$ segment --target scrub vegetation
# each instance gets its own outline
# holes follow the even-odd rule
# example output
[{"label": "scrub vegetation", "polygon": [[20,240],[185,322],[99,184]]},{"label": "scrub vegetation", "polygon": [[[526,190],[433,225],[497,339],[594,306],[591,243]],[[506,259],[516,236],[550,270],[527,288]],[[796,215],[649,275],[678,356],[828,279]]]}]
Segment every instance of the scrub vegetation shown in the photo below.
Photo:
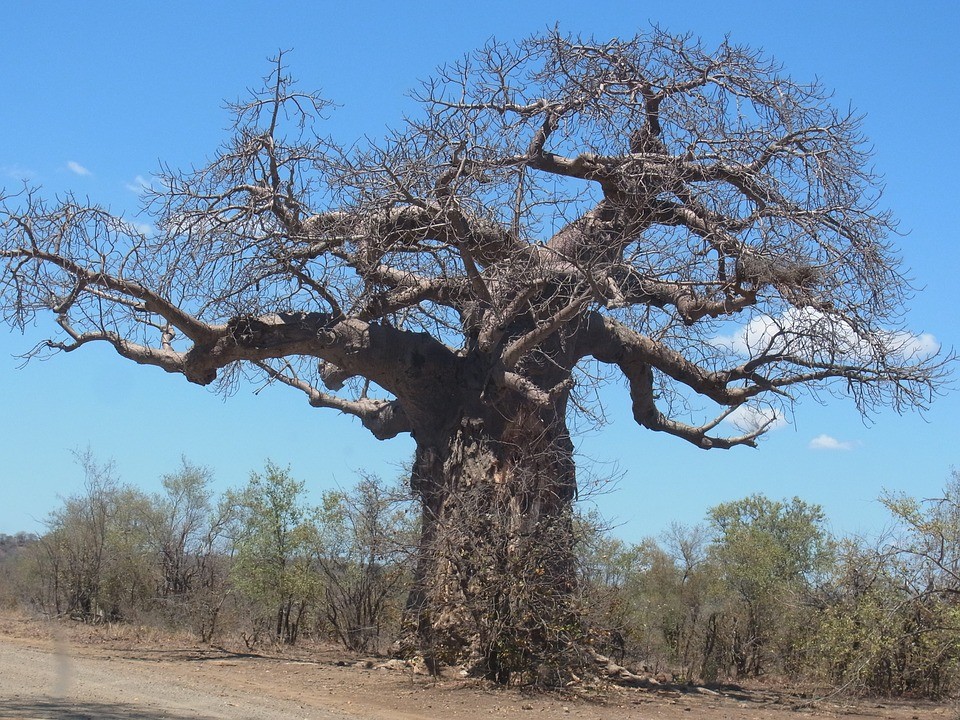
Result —
[{"label": "scrub vegetation", "polygon": [[[580,672],[628,684],[718,685],[756,680],[767,686],[815,688],[817,693],[942,699],[960,690],[960,474],[953,473],[939,498],[922,500],[890,493],[879,500],[890,510],[890,533],[874,540],[830,535],[822,509],[796,498],[780,501],[757,495],[712,507],[700,526],[673,525],[659,537],[630,545],[608,533],[596,514],[579,514],[574,522],[576,567],[574,602],[591,652],[580,658]],[[319,506],[308,505],[303,485],[285,468],[269,462],[242,487],[213,496],[211,471],[187,463],[162,479],[163,492],[151,496],[122,483],[111,467],[82,454],[86,486],[50,514],[46,533],[0,536],[0,586],[4,605],[89,624],[125,624],[191,633],[205,644],[242,643],[250,650],[335,642],[356,653],[383,655],[397,650],[418,539],[415,505],[408,492],[374,477],[362,477],[354,488],[323,493]]]}]

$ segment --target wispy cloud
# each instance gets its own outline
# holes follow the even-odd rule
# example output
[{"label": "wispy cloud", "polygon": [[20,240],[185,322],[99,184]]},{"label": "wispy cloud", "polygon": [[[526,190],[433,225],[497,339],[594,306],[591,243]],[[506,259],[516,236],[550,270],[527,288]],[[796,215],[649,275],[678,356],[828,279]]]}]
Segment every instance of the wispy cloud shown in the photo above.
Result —
[{"label": "wispy cloud", "polygon": [[36,172],[30,169],[14,164],[15,165],[0,165],[0,175],[15,180],[25,182],[33,179],[37,176]]},{"label": "wispy cloud", "polygon": [[118,227],[123,231],[131,235],[141,235],[148,238],[154,236],[156,232],[156,228],[150,223],[144,222],[121,220]]},{"label": "wispy cloud", "polygon": [[132,181],[124,184],[126,189],[138,195],[143,193],[144,191],[152,188],[152,183],[150,179],[145,178],[141,175],[136,175]]},{"label": "wispy cloud", "polygon": [[79,176],[88,176],[92,175],[91,171],[79,163],[72,160],[67,162],[66,166],[70,171]]},{"label": "wispy cloud", "polygon": [[914,355],[922,357],[933,356],[941,350],[941,344],[932,333],[923,333],[919,335],[912,335],[905,332],[891,333],[893,341],[899,342]]},{"label": "wispy cloud", "polygon": [[156,232],[156,228],[152,224],[148,223],[139,222],[135,222],[131,224],[138,233],[147,237],[152,237]]},{"label": "wispy cloud", "polygon": [[713,346],[725,348],[743,357],[754,357],[768,353],[792,354],[808,359],[816,359],[827,349],[830,353],[839,352],[844,358],[865,361],[882,354],[895,357],[902,362],[919,362],[936,354],[940,349],[940,342],[930,333],[914,334],[904,331],[877,330],[872,332],[857,332],[854,327],[842,319],[811,308],[791,308],[777,317],[762,315],[755,317],[733,334],[715,337],[712,341]]},{"label": "wispy cloud", "polygon": [[725,422],[730,423],[739,430],[745,432],[751,432],[766,426],[768,431],[775,430],[786,426],[787,422],[783,415],[771,408],[742,405],[725,418]]},{"label": "wispy cloud", "polygon": [[848,451],[854,449],[856,443],[849,441],[841,441],[827,434],[820,434],[812,439],[807,446],[813,450],[842,451]]}]

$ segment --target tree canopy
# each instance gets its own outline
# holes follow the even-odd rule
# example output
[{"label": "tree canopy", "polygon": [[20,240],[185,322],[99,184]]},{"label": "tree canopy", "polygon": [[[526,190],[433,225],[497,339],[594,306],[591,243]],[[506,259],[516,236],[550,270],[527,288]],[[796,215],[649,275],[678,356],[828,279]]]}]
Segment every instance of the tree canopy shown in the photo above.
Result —
[{"label": "tree canopy", "polygon": [[[305,392],[311,404],[355,415],[380,439],[432,426],[454,387],[479,398],[510,392],[541,408],[564,396],[579,379],[574,368],[591,358],[619,368],[628,380],[637,423],[708,448],[754,443],[770,417],[735,438],[712,434],[724,416],[745,403],[782,402],[795,387],[825,388],[851,395],[864,411],[884,402],[899,408],[927,403],[943,369],[899,323],[909,288],[887,239],[894,222],[880,204],[880,187],[857,114],[836,110],[820,85],[796,82],[762,54],[727,42],[708,50],[698,40],[653,29],[632,39],[603,42],[550,32],[515,43],[494,42],[441,69],[413,93],[423,109],[382,139],[340,144],[322,134],[329,101],[296,87],[279,55],[263,86],[232,107],[233,131],[206,165],[186,171],[162,168],[146,207],[158,230],[144,235],[133,224],[74,197],[47,201],[33,188],[3,194],[0,295],[6,320],[20,327],[40,312],[53,312],[61,332],[35,352],[72,350],[93,341],[108,342],[125,358],[181,374],[194,383],[232,386],[241,374],[262,375]],[[688,422],[687,401],[697,394],[718,405],[717,418]],[[731,340],[731,318],[747,327]]]}]

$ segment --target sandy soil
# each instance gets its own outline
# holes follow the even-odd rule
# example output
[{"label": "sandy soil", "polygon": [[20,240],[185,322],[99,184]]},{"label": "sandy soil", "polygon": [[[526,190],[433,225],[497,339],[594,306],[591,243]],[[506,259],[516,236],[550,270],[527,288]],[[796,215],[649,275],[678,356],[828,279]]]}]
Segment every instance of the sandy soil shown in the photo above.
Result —
[{"label": "sandy soil", "polygon": [[126,720],[172,719],[261,720],[429,719],[460,720],[491,717],[576,718],[587,720],[622,720],[630,718],[790,720],[846,716],[898,720],[952,720],[958,717],[956,706],[882,701],[841,702],[835,699],[800,708],[801,699],[764,690],[727,690],[717,696],[692,691],[619,689],[534,694],[494,688],[460,678],[435,679],[406,670],[377,669],[374,663],[351,657],[334,648],[253,654],[194,645],[146,629],[86,626],[14,617],[0,618],[0,720],[30,718]]}]

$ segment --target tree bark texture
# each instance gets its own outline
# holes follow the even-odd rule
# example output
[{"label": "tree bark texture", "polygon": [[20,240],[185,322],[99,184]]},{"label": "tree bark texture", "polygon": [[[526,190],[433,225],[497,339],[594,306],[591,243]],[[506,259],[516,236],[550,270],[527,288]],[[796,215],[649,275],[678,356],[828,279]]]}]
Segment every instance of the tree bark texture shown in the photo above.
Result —
[{"label": "tree bark texture", "polygon": [[461,418],[438,443],[418,445],[411,483],[422,504],[422,528],[414,583],[407,608],[407,646],[425,654],[429,662],[464,663],[470,672],[504,684],[515,673],[537,667],[541,681],[560,671],[579,627],[569,600],[575,579],[573,559],[572,505],[576,492],[572,445],[564,424],[555,416],[546,422],[538,409],[519,406],[510,418],[494,412]]}]

